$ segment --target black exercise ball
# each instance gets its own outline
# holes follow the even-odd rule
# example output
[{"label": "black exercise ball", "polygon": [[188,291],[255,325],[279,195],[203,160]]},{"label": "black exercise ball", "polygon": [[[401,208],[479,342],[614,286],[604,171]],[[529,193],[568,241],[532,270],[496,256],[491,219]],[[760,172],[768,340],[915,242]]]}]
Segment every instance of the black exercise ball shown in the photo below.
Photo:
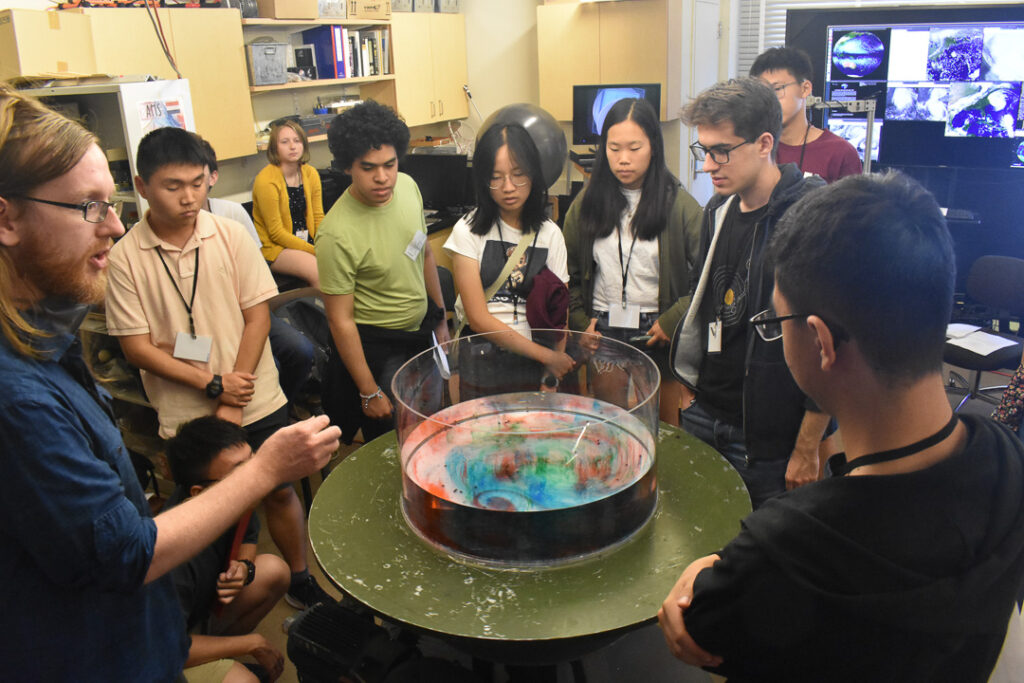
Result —
[{"label": "black exercise ball", "polygon": [[544,182],[549,188],[560,176],[566,161],[568,150],[567,141],[560,126],[553,116],[538,106],[528,103],[518,103],[505,106],[492,113],[484,122],[479,131],[477,139],[493,125],[519,124],[524,127],[531,137],[539,152]]}]

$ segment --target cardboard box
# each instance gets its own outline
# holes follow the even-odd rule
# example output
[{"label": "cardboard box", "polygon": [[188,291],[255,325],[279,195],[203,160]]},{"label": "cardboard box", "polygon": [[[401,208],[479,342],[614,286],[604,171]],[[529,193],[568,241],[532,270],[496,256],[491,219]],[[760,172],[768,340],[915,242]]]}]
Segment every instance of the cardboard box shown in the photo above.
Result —
[{"label": "cardboard box", "polygon": [[75,13],[21,9],[0,10],[0,80],[6,80],[18,76],[32,76],[50,73],[92,74],[97,72],[90,17]]},{"label": "cardboard box", "polygon": [[348,0],[348,19],[363,19],[386,20],[390,19],[392,10],[390,0]]},{"label": "cardboard box", "polygon": [[318,19],[319,9],[318,0],[257,0],[260,18],[289,19]]},{"label": "cardboard box", "polygon": [[319,14],[321,18],[343,19],[347,17],[347,0],[318,0],[319,10]]},{"label": "cardboard box", "polygon": [[291,47],[287,43],[256,42],[246,46],[251,84],[255,86],[283,84],[287,82],[287,54]]}]

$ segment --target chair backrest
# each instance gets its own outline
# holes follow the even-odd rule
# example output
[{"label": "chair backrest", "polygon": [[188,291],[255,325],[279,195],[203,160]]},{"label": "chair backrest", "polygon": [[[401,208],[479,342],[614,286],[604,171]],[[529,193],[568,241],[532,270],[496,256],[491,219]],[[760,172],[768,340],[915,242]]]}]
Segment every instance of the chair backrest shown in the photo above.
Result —
[{"label": "chair backrest", "polygon": [[972,264],[968,277],[966,289],[971,300],[982,305],[1002,311],[1014,316],[1024,316],[1024,260],[1007,256],[987,255],[979,258]]}]

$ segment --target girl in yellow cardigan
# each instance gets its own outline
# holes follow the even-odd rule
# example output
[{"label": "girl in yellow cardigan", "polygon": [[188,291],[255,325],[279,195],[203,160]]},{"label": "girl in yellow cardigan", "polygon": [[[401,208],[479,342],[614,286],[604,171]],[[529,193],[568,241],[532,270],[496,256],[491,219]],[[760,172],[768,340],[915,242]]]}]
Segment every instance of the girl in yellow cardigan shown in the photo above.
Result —
[{"label": "girl in yellow cardigan", "polygon": [[318,172],[308,164],[309,156],[306,136],[300,125],[292,120],[272,127],[267,155],[270,162],[255,178],[253,189],[253,220],[262,243],[262,253],[273,272],[299,277],[318,289],[319,281],[313,243],[316,232],[324,216],[321,184]]}]

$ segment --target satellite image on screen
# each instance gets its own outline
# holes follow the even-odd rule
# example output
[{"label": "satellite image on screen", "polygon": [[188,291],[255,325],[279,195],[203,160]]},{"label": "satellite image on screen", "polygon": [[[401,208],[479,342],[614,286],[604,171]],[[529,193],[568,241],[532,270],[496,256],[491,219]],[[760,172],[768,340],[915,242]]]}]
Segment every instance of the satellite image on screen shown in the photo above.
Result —
[{"label": "satellite image on screen", "polygon": [[904,85],[889,84],[884,119],[889,120],[942,121],[947,121],[947,102],[950,88],[943,86],[928,86],[922,87],[910,84]]},{"label": "satellite image on screen", "polygon": [[936,82],[955,81],[973,81],[979,78],[982,63],[983,41],[983,29],[979,27],[959,27],[948,29],[934,29],[930,32],[927,70],[929,79]]},{"label": "satellite image on screen", "polygon": [[[857,150],[863,160],[867,134],[867,120],[831,118],[828,122],[829,131],[851,143]],[[882,122],[875,120],[873,128],[871,157],[873,161],[878,161],[879,148],[882,126]]]},{"label": "satellite image on screen", "polygon": [[882,65],[885,55],[885,47],[883,41],[873,33],[865,31],[851,31],[838,38],[832,48],[832,63],[846,76],[854,78],[862,78],[868,76]]},{"label": "satellite image on screen", "polygon": [[972,83],[951,83],[948,104],[948,116],[946,126],[946,135],[956,137],[1013,137],[1020,101],[1021,83],[995,82],[997,83],[976,82]]},{"label": "satellite image on screen", "polygon": [[984,32],[984,46],[982,57],[981,75],[980,80],[993,81],[1017,81],[1024,80],[1024,27],[1015,26],[1013,27],[985,27]]}]

